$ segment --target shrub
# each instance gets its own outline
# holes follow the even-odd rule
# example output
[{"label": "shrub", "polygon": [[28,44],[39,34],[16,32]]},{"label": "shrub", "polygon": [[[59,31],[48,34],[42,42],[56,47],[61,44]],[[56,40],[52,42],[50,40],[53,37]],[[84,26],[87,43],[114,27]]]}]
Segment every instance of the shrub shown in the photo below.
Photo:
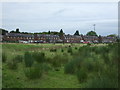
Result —
[{"label": "shrub", "polygon": [[67,64],[66,64],[64,68],[64,72],[67,74],[73,74],[77,72],[78,69],[79,71],[79,69],[81,65],[80,65],[82,61],[80,58],[77,58],[71,61]]},{"label": "shrub", "polygon": [[28,68],[26,68],[24,72],[26,77],[29,79],[36,79],[41,77],[43,72],[42,64],[36,64],[32,67]]},{"label": "shrub", "polygon": [[56,52],[58,50],[56,49],[50,49],[50,52]]},{"label": "shrub", "polygon": [[87,43],[88,46],[91,46],[91,43]]},{"label": "shrub", "polygon": [[83,67],[84,65],[84,69],[85,68],[90,72],[91,72],[95,69],[93,68],[96,68],[94,64],[95,64],[96,61],[93,61],[93,58],[88,58],[84,59],[84,60],[82,64]]},{"label": "shrub", "polygon": [[70,46],[67,51],[68,53],[73,54],[72,48]]},{"label": "shrub", "polygon": [[61,52],[64,52],[63,48],[62,50],[61,48]]},{"label": "shrub", "polygon": [[61,58],[62,59],[60,55],[57,54],[53,57],[52,62],[53,67],[57,68],[55,67],[61,67],[62,62]]},{"label": "shrub", "polygon": [[15,58],[16,62],[18,62],[18,63],[23,61],[23,56],[21,55],[17,55]]},{"label": "shrub", "polygon": [[81,83],[86,81],[87,79],[87,70],[86,70],[83,68],[82,68],[78,71],[77,72],[77,77],[79,81],[80,83],[81,81]]},{"label": "shrub", "polygon": [[4,62],[5,63],[7,59],[7,57],[5,53],[6,52],[2,52],[2,62]]},{"label": "shrub", "polygon": [[84,86],[84,88],[118,88],[118,84],[117,81],[113,81],[113,80],[107,77],[106,77],[102,76],[104,77],[99,78],[101,77],[95,77],[91,79],[90,78]]},{"label": "shrub", "polygon": [[70,55],[69,57],[68,53],[64,52],[62,56],[61,55],[62,64],[66,64],[70,59]]},{"label": "shrub", "polygon": [[25,66],[27,67],[31,67],[33,64],[33,58],[31,53],[29,52],[25,52],[24,56]]},{"label": "shrub", "polygon": [[74,63],[70,62],[69,63],[65,65],[64,70],[65,73],[68,74],[74,74],[75,72],[75,68]]},{"label": "shrub", "polygon": [[79,54],[83,57],[89,57],[91,53],[92,49],[91,51],[91,47],[85,46],[81,47],[79,49]]},{"label": "shrub", "polygon": [[48,71],[52,69],[50,64],[44,63],[42,65],[43,71],[47,73]]},{"label": "shrub", "polygon": [[79,48],[75,47],[76,50]]},{"label": "shrub", "polygon": [[47,57],[46,60],[47,63],[52,63],[53,62],[52,59],[53,61],[52,57]]},{"label": "shrub", "polygon": [[45,54],[42,52],[34,52],[32,55],[34,59],[35,60],[39,63],[41,63],[45,62]]}]

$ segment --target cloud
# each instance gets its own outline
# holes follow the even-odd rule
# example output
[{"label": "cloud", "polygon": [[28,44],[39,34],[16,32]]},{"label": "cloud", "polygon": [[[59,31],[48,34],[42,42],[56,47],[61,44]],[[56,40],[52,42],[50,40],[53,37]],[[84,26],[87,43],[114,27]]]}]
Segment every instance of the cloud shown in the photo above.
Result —
[{"label": "cloud", "polygon": [[62,28],[63,28],[65,33],[69,33],[72,34],[76,31],[74,30],[80,30],[80,32],[85,34],[88,31],[93,29],[93,24],[96,24],[96,28],[98,33],[104,35],[108,33],[116,33],[117,29],[117,17],[118,13],[117,8],[117,3],[27,3],[23,2],[25,3],[3,3],[3,19],[2,17],[3,23],[3,28],[11,29],[15,29],[18,27],[22,30],[20,31],[38,32],[52,30],[59,30]]}]

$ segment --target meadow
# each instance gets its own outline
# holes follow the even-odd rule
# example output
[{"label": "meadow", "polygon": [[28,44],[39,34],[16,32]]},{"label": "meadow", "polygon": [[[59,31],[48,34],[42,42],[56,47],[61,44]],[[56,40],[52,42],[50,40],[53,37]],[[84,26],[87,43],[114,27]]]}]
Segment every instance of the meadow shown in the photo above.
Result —
[{"label": "meadow", "polygon": [[118,54],[120,50],[119,49],[118,47],[120,47],[119,43],[103,44],[21,44],[19,43],[17,44],[6,43],[2,44],[2,87],[5,88],[117,88],[118,86],[118,66],[119,60],[120,58]]}]

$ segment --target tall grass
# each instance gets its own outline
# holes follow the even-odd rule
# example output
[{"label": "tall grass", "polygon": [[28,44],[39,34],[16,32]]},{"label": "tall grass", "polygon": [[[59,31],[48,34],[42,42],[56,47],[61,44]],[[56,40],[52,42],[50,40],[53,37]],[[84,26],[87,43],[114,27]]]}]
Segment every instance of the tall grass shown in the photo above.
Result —
[{"label": "tall grass", "polygon": [[7,63],[8,68],[14,70],[16,70],[18,68],[18,64],[15,58],[12,59],[12,60]]},{"label": "tall grass", "polygon": [[64,68],[64,72],[68,74],[75,74],[81,66],[82,60],[81,58],[77,58],[73,60],[72,60],[66,64]]},{"label": "tall grass", "polygon": [[29,68],[25,68],[25,72],[24,70],[25,74],[25,76],[29,79],[36,79],[41,77],[43,72],[42,65],[40,64],[35,64],[34,66]]},{"label": "tall grass", "polygon": [[32,55],[35,61],[39,62],[37,63],[41,63],[45,62],[45,53],[41,52],[33,52]]},{"label": "tall grass", "polygon": [[23,57],[22,55],[19,55],[15,56],[16,63],[17,62],[19,63],[22,62],[24,58]]},{"label": "tall grass", "polygon": [[73,53],[73,51],[71,47],[69,47],[67,51],[69,53],[72,55]]},{"label": "tall grass", "polygon": [[77,77],[80,83],[85,82],[87,79],[87,73],[85,69],[83,68],[82,68],[78,71],[77,72]]},{"label": "tall grass", "polygon": [[29,52],[25,52],[24,57],[25,66],[27,67],[31,67],[33,64],[34,60],[31,53]]},{"label": "tall grass", "polygon": [[101,46],[97,47],[92,47],[92,45],[88,45],[86,46],[80,47],[78,51],[79,51],[79,56],[78,56],[71,61],[66,64],[64,68],[65,73],[74,74],[76,73],[77,77],[79,82],[84,84],[85,86],[83,87],[94,88],[114,88],[118,87],[118,83],[117,80],[118,76],[116,75],[118,71],[116,70],[118,69],[117,64],[119,58],[118,53],[117,51],[118,47],[116,44],[112,44],[112,45]]},{"label": "tall grass", "polygon": [[3,53],[2,51],[2,61],[4,64],[7,60],[7,56],[4,51]]}]

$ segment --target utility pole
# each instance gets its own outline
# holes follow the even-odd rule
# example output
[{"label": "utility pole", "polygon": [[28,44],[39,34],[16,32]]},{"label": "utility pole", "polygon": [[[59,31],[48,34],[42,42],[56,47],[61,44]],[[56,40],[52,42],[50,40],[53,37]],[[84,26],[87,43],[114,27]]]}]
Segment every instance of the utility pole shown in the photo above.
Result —
[{"label": "utility pole", "polygon": [[95,33],[95,28],[96,24],[92,25],[94,26],[94,31]]}]

